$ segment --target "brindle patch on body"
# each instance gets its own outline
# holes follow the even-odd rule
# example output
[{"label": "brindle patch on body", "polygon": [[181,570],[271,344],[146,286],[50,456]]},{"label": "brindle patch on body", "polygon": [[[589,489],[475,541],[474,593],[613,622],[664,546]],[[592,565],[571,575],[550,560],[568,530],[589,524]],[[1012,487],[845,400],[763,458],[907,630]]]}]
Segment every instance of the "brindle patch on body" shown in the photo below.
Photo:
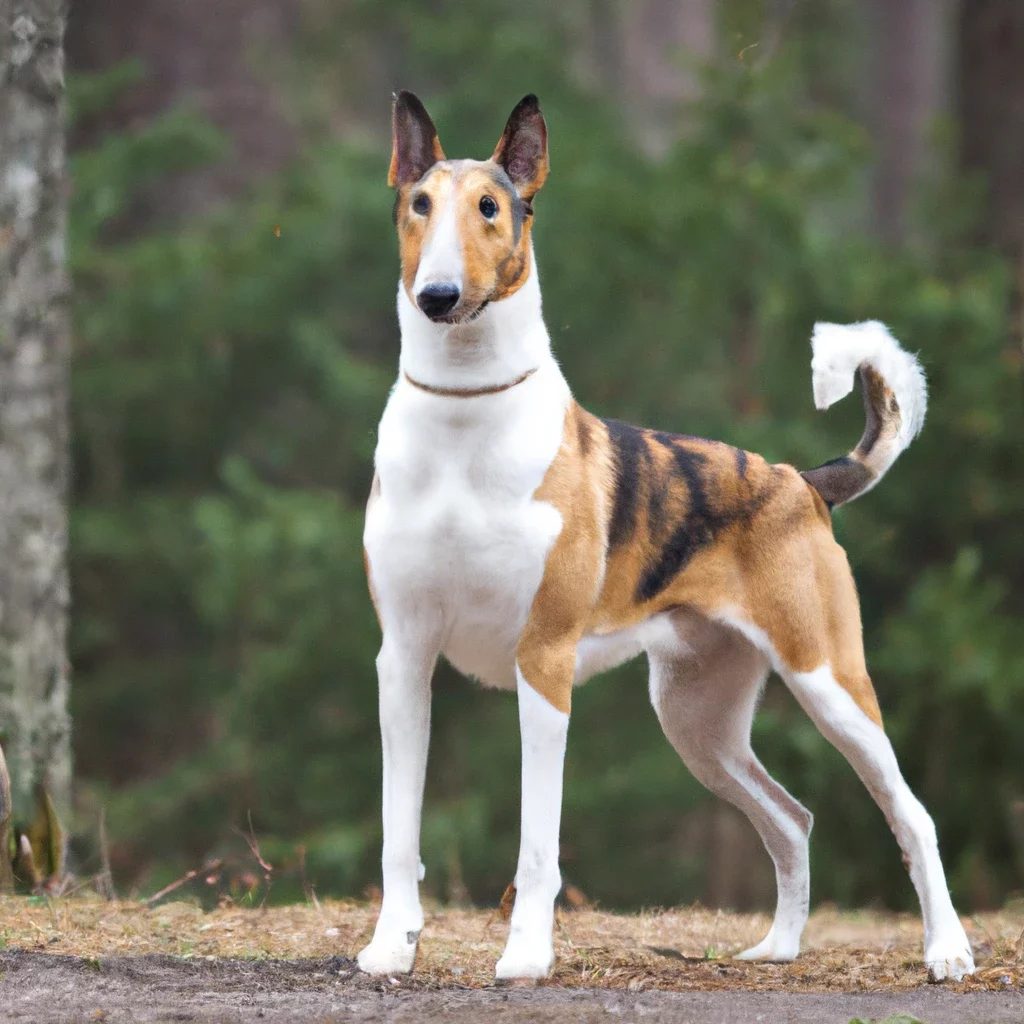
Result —
[{"label": "brindle patch on body", "polygon": [[858,601],[845,553],[834,539],[826,503],[791,465],[776,465],[722,443],[599,420],[573,403],[567,412],[562,445],[535,498],[552,503],[563,516],[563,530],[552,551],[518,654],[521,670],[556,708],[568,712],[573,678],[569,655],[583,635],[612,633],[681,606],[710,617],[739,617],[764,632],[788,669],[807,673],[828,661],[836,678],[874,722],[881,722],[880,712],[864,662]]}]

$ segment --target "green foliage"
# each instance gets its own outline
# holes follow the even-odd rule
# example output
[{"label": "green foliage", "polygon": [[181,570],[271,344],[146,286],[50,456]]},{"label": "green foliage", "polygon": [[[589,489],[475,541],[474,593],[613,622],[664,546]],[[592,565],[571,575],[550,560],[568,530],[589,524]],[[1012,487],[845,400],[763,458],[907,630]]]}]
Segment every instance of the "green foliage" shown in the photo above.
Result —
[{"label": "green foliage", "polygon": [[[111,136],[75,157],[72,247],[75,293],[73,565],[76,761],[95,801],[105,802],[120,875],[153,887],[233,845],[250,812],[264,854],[277,864],[303,861],[320,892],[357,893],[378,878],[380,777],[374,668],[378,634],[363,578],[360,532],[377,420],[395,370],[395,262],[384,145],[321,142],[261,191],[195,223],[130,235],[122,229],[139,189],[196,160],[226,159],[223,143],[194,116],[175,111],[138,133]],[[850,449],[862,424],[856,401],[823,416],[811,409],[808,337],[814,320],[883,319],[925,361],[932,407],[924,433],[881,488],[835,518],[862,591],[869,662],[910,784],[935,814],[957,899],[969,905],[995,901],[1021,882],[1014,863],[1008,807],[1021,795],[1024,652],[1021,641],[1024,481],[1020,354],[1008,337],[1010,290],[1007,268],[969,243],[966,194],[955,180],[938,180],[923,198],[918,243],[890,252],[859,231],[870,149],[859,125],[810,99],[809,78],[821,47],[787,48],[761,64],[730,60],[710,69],[680,141],[658,162],[639,154],[617,109],[579,88],[566,69],[565,23],[540,3],[508,10],[490,0],[471,18],[463,5],[356,4],[317,36],[326,54],[386,35],[406,54],[401,85],[422,88],[450,155],[487,155],[510,108],[525,91],[540,93],[550,127],[553,173],[537,204],[537,248],[551,338],[577,397],[593,411],[721,438],[806,467]],[[566,877],[604,905],[677,904],[702,895],[707,865],[682,841],[682,823],[709,800],[662,738],[647,704],[640,664],[588,685],[576,698],[567,770],[563,860]],[[437,675],[424,839],[428,886],[437,894],[495,901],[514,871],[519,809],[516,710],[509,696],[481,693],[443,667]],[[755,727],[755,744],[772,771],[817,814],[813,856],[816,899],[912,906],[913,895],[884,822],[856,777],[775,684]],[[97,109],[129,78],[76,83],[79,107]],[[274,897],[295,895],[298,876]]]},{"label": "green foliage", "polygon": [[916,1018],[902,1014],[897,1014],[881,1020],[872,1021],[861,1018],[852,1019],[848,1024],[924,1024]]}]

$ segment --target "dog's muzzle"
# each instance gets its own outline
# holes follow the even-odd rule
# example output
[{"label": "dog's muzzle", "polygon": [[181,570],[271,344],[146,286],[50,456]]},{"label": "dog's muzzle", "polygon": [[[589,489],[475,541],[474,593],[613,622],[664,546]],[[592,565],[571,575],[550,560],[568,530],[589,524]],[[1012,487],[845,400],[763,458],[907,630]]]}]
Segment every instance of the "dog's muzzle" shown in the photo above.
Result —
[{"label": "dog's muzzle", "polygon": [[458,304],[461,292],[458,286],[452,283],[433,283],[425,286],[416,297],[417,304],[424,314],[432,320],[444,320]]}]

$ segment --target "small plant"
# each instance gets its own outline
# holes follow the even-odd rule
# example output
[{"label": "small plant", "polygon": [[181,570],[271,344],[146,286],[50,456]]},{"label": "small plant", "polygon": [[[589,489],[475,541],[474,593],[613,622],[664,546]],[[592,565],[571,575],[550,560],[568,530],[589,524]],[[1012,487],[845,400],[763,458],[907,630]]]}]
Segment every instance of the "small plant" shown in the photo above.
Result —
[{"label": "small plant", "polygon": [[0,893],[11,892],[14,887],[14,878],[10,853],[12,804],[9,775],[2,749],[0,747]]},{"label": "small plant", "polygon": [[29,889],[36,894],[59,892],[66,878],[64,869],[66,845],[65,834],[48,793],[43,786],[37,787],[35,814],[30,824],[23,828],[13,821],[10,777],[2,750],[0,748],[0,892],[11,892],[20,887]]},{"label": "small plant", "polygon": [[857,1018],[851,1020],[849,1024],[924,1024],[924,1022],[910,1016],[899,1014],[888,1017],[883,1020],[873,1021]]}]

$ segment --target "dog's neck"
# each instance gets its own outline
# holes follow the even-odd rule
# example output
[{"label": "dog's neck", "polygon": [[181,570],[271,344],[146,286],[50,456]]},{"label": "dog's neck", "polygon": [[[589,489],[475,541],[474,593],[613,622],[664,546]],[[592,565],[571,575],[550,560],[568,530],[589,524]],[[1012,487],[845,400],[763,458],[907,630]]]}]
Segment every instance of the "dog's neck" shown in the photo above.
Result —
[{"label": "dog's neck", "polygon": [[541,313],[541,296],[535,262],[531,260],[530,275],[521,288],[508,298],[488,305],[475,320],[460,324],[439,324],[431,322],[414,305],[401,283],[398,290],[398,310],[401,333],[400,371],[415,380],[432,387],[469,389],[499,385],[513,380],[551,360],[550,343]]}]

